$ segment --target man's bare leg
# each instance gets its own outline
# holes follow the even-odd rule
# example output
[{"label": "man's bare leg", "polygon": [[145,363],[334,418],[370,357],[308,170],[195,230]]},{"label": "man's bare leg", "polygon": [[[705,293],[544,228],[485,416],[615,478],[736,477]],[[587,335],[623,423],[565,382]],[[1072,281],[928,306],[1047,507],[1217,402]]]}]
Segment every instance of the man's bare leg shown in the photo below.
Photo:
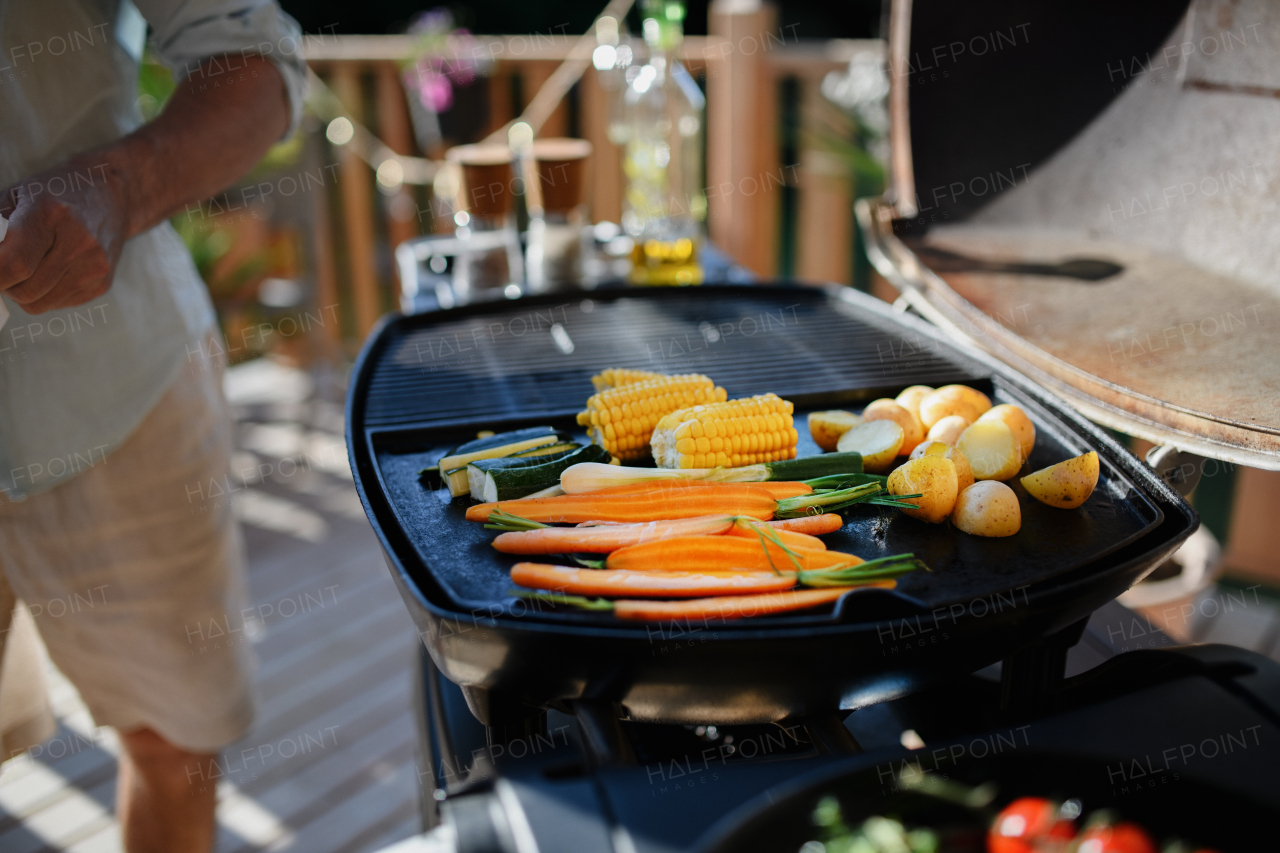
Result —
[{"label": "man's bare leg", "polygon": [[212,754],[191,753],[171,744],[154,731],[148,728],[120,734],[123,748],[120,760],[117,800],[117,809],[126,851],[130,853],[208,853],[212,848],[215,830],[216,780],[207,778],[207,771],[216,756]]}]

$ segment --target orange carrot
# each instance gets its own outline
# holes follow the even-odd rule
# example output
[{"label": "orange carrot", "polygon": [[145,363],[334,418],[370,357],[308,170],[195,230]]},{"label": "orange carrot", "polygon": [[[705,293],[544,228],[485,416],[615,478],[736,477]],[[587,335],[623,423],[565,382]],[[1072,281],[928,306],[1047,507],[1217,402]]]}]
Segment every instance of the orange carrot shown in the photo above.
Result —
[{"label": "orange carrot", "polygon": [[810,570],[855,565],[865,562],[857,556],[833,551],[795,548],[791,549],[796,561],[775,543],[730,536],[695,536],[670,538],[627,547],[613,552],[607,559],[606,568],[656,572],[726,570],[793,571],[797,569]]},{"label": "orange carrot", "polygon": [[590,527],[552,527],[523,531],[502,533],[494,539],[493,546],[501,552],[515,554],[598,553],[608,553],[623,547],[676,536],[714,535],[724,533],[733,527],[734,519],[727,516],[703,516],[694,518],[665,521],[653,521],[634,524],[607,524]]},{"label": "orange carrot", "polygon": [[615,596],[624,595],[663,598],[683,598],[772,592],[791,588],[797,582],[794,573],[780,575],[769,572],[681,572],[663,573],[597,570],[523,562],[512,567],[511,580],[521,586],[578,595],[599,596]]},{"label": "orange carrot", "polygon": [[726,535],[741,537],[757,541],[763,538],[770,541],[780,541],[786,546],[792,548],[804,548],[812,550],[826,550],[826,544],[815,536],[786,529],[771,528],[768,523],[746,518],[739,518],[731,528],[725,531]]},{"label": "orange carrot", "polygon": [[718,484],[697,489],[676,489],[635,494],[596,495],[591,493],[543,498],[531,498],[474,505],[466,511],[466,520],[483,522],[500,506],[502,510],[532,521],[571,523],[590,521],[636,522],[690,518],[708,515],[743,515],[765,520],[770,519],[777,505],[774,498],[755,484]]},{"label": "orange carrot", "polygon": [[836,532],[844,525],[843,517],[835,513],[825,513],[820,515],[794,518],[773,520],[766,523],[773,528],[805,533],[815,536]]},{"label": "orange carrot", "polygon": [[735,485],[749,486],[766,491],[777,500],[811,494],[813,488],[802,482],[794,481],[770,481],[743,483],[729,483],[699,480],[673,479],[665,479],[643,482],[627,483],[575,494],[603,496],[622,494],[644,494],[650,492],[670,492],[674,490],[697,489],[704,489]]},{"label": "orange carrot", "polygon": [[[697,619],[697,620],[732,619],[766,615],[804,609],[835,601],[850,589],[846,587],[788,591],[754,595],[726,596],[680,601],[619,600],[615,602],[614,614],[621,619],[649,621]],[[865,584],[869,586],[893,588],[895,582],[891,580]]]}]

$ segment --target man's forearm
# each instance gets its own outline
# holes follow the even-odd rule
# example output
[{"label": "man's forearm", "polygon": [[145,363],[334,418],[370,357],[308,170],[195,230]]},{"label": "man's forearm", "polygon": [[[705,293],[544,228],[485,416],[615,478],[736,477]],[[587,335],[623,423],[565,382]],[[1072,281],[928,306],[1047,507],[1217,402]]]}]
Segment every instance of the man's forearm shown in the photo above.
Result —
[{"label": "man's forearm", "polygon": [[223,191],[250,170],[286,131],[290,113],[286,88],[281,75],[270,61],[257,56],[232,56],[215,58],[179,84],[161,115],[141,129],[92,155],[106,163],[107,173],[116,186],[126,214],[125,239],[151,228],[190,205]]}]

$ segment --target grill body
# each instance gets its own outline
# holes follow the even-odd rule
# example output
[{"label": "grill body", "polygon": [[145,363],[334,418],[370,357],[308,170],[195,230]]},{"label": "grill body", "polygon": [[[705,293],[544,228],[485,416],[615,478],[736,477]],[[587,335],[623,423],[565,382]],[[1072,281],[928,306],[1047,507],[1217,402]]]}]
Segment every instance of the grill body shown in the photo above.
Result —
[{"label": "grill body", "polygon": [[[348,404],[348,441],[358,489],[404,599],[438,668],[463,687],[473,711],[486,723],[514,708],[588,699],[615,703],[630,720],[743,724],[873,704],[1008,657],[1011,651],[1076,623],[1162,562],[1198,523],[1192,510],[1123,448],[1028,381],[975,350],[961,350],[929,326],[851,290],[786,287],[707,287],[680,292],[611,290],[568,301],[553,296],[387,320],[369,340],[355,371]],[[1000,399],[1019,400],[1033,412],[1048,454],[1086,447],[1099,451],[1111,489],[1079,529],[1065,515],[1026,542],[1029,552],[999,551],[998,540],[964,542],[889,511],[853,520],[845,531],[865,557],[876,548],[905,550],[900,543],[952,542],[929,557],[940,569],[891,592],[869,591],[848,597],[832,612],[713,624],[625,625],[607,616],[535,610],[504,594],[504,568],[479,526],[457,521],[462,507],[448,504],[409,475],[476,431],[542,423],[567,424],[590,392],[589,375],[607,366],[707,372],[735,396],[772,390],[804,407],[850,405],[921,383],[974,382]]]}]

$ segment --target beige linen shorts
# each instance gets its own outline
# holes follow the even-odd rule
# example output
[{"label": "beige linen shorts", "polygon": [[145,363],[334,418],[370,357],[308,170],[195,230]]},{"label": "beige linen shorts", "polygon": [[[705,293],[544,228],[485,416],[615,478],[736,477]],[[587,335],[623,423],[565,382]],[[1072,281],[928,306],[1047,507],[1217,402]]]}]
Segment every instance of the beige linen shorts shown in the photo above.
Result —
[{"label": "beige linen shorts", "polygon": [[[232,634],[228,642],[210,643],[201,625],[236,623],[247,604],[243,544],[228,502],[201,502],[202,484],[225,481],[229,468],[231,422],[221,387],[223,364],[199,358],[186,360],[180,374],[132,435],[115,451],[87,462],[72,479],[17,503],[0,497],[0,604],[16,595],[30,612],[53,662],[76,687],[97,722],[126,732],[148,726],[173,744],[194,752],[212,752],[242,736],[252,721],[252,658],[242,632]],[[29,714],[38,714],[43,697],[26,685],[4,685],[8,677],[29,678],[30,666],[7,666],[0,674],[0,694],[28,696]],[[12,606],[0,611],[0,633],[9,628]]]}]

